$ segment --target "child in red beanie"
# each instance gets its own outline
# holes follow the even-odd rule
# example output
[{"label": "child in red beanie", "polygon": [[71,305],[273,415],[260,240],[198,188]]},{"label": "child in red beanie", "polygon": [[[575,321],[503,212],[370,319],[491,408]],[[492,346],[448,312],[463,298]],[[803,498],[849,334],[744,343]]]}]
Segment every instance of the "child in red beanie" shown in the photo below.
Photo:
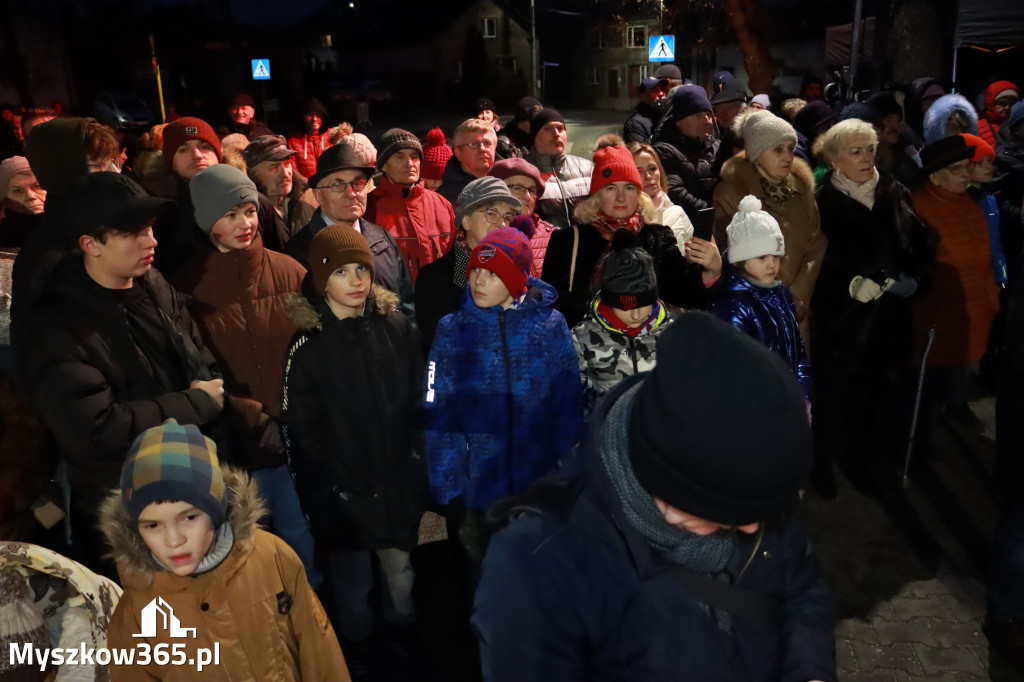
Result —
[{"label": "child in red beanie", "polygon": [[525,234],[506,226],[490,232],[472,251],[467,268],[468,284],[462,309],[440,320],[429,360],[426,393],[426,446],[431,490],[437,504],[449,504],[449,528],[458,528],[458,539],[473,563],[480,564],[487,541],[482,522],[487,506],[501,498],[520,493],[547,472],[576,443],[582,417],[580,380],[576,355],[564,317],[552,307],[557,294],[551,286],[528,275],[532,254]]}]

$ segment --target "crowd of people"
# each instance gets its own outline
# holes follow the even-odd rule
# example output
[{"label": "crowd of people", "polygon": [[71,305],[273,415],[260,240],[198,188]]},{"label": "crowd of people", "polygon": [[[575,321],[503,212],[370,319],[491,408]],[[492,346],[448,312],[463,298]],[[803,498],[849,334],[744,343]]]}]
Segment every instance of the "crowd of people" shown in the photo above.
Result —
[{"label": "crowd of people", "polygon": [[[565,117],[527,96],[504,126],[488,98],[451,132],[391,129],[372,140],[346,123],[329,127],[327,109],[315,98],[303,103],[302,133],[286,139],[258,120],[251,96],[236,95],[222,124],[186,115],[152,128],[130,159],[118,133],[90,118],[59,116],[31,127],[0,166],[0,247],[15,248],[11,317],[12,364],[2,384],[5,424],[0,443],[0,536],[57,551],[120,583],[96,630],[113,647],[135,646],[143,607],[158,596],[201,635],[184,645],[189,652],[219,643],[225,652],[215,679],[375,680],[396,660],[417,667],[413,553],[425,511],[440,512],[468,595],[483,679],[678,679],[678,670],[698,680],[836,680],[832,601],[798,516],[801,493],[836,498],[836,467],[867,496],[896,495],[907,457],[927,463],[940,419],[978,428],[967,398],[972,379],[999,389],[1002,406],[1019,405],[1019,263],[1024,244],[1024,104],[1013,82],[992,82],[980,110],[933,78],[847,102],[827,102],[821,82],[807,82],[798,99],[755,93],[727,71],[713,75],[710,90],[689,82],[670,64],[639,83],[639,103],[619,131],[601,136],[585,156],[569,154]],[[987,635],[1011,659],[1024,663],[1019,554],[1024,531],[1018,504],[998,533]],[[1023,482],[1009,428],[1000,434],[1002,484],[1018,492]],[[10,589],[29,621],[40,608],[28,590]],[[144,679],[176,679],[173,665],[147,663]],[[112,665],[111,680],[142,679],[139,666]],[[46,640],[41,618],[10,641]]]}]

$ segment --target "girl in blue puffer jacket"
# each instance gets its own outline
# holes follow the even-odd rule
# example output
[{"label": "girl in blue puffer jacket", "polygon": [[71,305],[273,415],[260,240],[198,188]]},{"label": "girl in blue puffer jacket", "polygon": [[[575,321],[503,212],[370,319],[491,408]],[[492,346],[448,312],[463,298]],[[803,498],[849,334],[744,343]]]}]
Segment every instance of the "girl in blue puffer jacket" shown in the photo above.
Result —
[{"label": "girl in blue puffer jacket", "polygon": [[795,314],[795,307],[790,292],[778,279],[779,268],[785,252],[785,242],[778,222],[767,212],[761,210],[761,203],[756,197],[749,195],[742,199],[727,229],[728,239],[728,261],[732,267],[722,294],[712,305],[712,311],[721,318],[759,341],[780,356],[792,370],[800,383],[807,401],[811,399],[811,381],[809,364]]},{"label": "girl in blue puffer jacket", "polygon": [[467,270],[468,284],[462,309],[440,320],[428,364],[426,392],[426,445],[430,486],[434,499],[462,518],[449,519],[450,527],[457,525],[459,538],[470,559],[480,562],[487,541],[483,529],[483,513],[492,502],[522,492],[556,465],[560,457],[576,444],[582,421],[582,398],[576,353],[564,317],[552,307],[557,294],[551,286],[528,275],[531,259],[530,245],[521,231],[504,227],[490,232],[471,253]]}]

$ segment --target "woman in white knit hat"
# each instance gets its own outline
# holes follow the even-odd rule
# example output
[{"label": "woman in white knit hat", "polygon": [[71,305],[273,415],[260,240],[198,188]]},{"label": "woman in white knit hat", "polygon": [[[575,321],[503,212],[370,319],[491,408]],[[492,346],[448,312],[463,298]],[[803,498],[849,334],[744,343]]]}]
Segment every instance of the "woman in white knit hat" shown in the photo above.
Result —
[{"label": "woman in white knit hat", "polygon": [[786,252],[781,264],[779,279],[790,289],[796,308],[796,314],[804,341],[808,340],[808,310],[816,279],[826,247],[826,239],[820,229],[811,168],[794,154],[797,139],[796,132],[790,124],[767,111],[753,111],[736,119],[734,130],[744,146],[744,151],[724,163],[721,172],[721,180],[714,193],[716,243],[727,244],[726,228],[744,196],[753,195],[779,224],[786,243]]}]

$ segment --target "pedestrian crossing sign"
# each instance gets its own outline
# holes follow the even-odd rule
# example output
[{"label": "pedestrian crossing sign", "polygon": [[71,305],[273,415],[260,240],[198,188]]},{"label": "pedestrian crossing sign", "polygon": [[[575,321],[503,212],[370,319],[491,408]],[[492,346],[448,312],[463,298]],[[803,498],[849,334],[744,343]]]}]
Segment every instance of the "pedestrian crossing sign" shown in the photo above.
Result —
[{"label": "pedestrian crossing sign", "polygon": [[649,37],[649,61],[654,62],[670,62],[674,61],[675,45],[675,35],[653,36]]},{"label": "pedestrian crossing sign", "polygon": [[252,73],[253,80],[269,80],[271,77],[269,59],[251,59]]}]

